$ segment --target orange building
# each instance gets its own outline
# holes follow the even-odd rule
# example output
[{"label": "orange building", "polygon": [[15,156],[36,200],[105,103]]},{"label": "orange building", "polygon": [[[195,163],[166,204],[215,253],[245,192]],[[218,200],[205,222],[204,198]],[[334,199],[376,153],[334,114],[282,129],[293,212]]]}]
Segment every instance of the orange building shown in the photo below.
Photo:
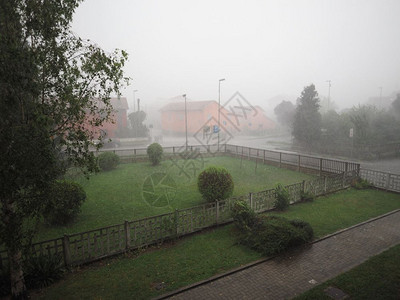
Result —
[{"label": "orange building", "polygon": [[[215,100],[207,101],[191,101],[187,100],[186,104],[187,122],[187,132],[191,135],[205,131],[209,128],[210,132],[214,130],[215,126],[218,126],[218,104]],[[161,108],[161,123],[163,134],[170,134],[185,135],[185,101],[183,97],[180,97],[182,101],[170,103]],[[228,117],[226,117],[229,113],[221,106],[220,122],[221,126],[221,131],[228,131],[234,129]]]}]

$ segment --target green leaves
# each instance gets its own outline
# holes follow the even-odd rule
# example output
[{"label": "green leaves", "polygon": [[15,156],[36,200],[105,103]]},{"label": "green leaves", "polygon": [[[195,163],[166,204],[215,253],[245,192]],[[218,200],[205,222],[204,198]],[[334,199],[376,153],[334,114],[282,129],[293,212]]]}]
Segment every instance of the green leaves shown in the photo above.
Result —
[{"label": "green leaves", "polygon": [[[97,162],[90,150],[94,139],[103,138],[98,127],[109,120],[113,109],[110,103],[111,95],[120,95],[120,89],[130,80],[124,77],[123,68],[127,58],[127,52],[117,50],[112,53],[107,53],[97,46],[74,35],[69,28],[74,11],[82,0],[10,0],[1,2],[0,9],[0,106],[0,201],[0,243],[4,243],[11,256],[19,252],[24,243],[24,239],[34,226],[24,226],[24,224],[40,217],[44,205],[43,196],[54,180],[63,173],[67,164],[73,164],[88,172],[97,171]],[[13,286],[18,286],[22,289],[14,292],[16,297],[24,294],[23,282],[12,282]],[[16,263],[11,269],[16,273],[11,278],[21,278],[20,264]]]}]

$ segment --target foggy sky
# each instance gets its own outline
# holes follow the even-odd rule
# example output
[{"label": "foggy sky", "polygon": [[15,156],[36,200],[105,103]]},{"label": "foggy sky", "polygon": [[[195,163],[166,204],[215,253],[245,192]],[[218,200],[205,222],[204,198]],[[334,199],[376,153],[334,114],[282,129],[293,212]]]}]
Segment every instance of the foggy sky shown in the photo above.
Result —
[{"label": "foggy sky", "polygon": [[341,109],[364,102],[369,96],[379,96],[381,86],[384,96],[400,89],[400,0],[291,1],[221,0],[192,1],[186,0],[86,0],[76,11],[72,28],[80,37],[90,39],[109,52],[116,48],[127,50],[130,59],[125,68],[126,75],[133,78],[132,83],[123,93],[132,107],[133,89],[137,89],[136,97],[141,99],[141,104],[150,107],[165,104],[165,99],[184,94],[194,100],[218,100],[218,79],[225,78],[221,86],[221,102],[226,100],[237,90],[246,97],[249,102],[269,108],[277,104],[267,100],[279,95],[285,95],[289,98],[298,97],[305,86],[314,83],[320,96],[328,96],[328,80],[332,81],[331,98]]}]

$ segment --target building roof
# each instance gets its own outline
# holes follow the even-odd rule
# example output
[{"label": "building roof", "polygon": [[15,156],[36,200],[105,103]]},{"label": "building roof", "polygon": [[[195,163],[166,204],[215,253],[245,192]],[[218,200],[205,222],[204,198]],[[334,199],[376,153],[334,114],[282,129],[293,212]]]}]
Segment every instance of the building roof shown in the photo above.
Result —
[{"label": "building roof", "polygon": [[[217,104],[217,102],[213,100],[208,100],[210,101],[187,101],[186,104],[186,108],[188,111],[201,110],[202,110],[207,106],[214,103]],[[164,106],[159,110],[163,111],[184,111],[185,109],[185,103],[183,98],[182,96],[182,100],[183,101],[170,103]]]},{"label": "building roof", "polygon": [[128,104],[127,99],[126,97],[120,97],[118,98],[112,98],[111,97],[110,102],[113,108],[117,110],[119,109],[123,109],[128,110],[129,108]]}]

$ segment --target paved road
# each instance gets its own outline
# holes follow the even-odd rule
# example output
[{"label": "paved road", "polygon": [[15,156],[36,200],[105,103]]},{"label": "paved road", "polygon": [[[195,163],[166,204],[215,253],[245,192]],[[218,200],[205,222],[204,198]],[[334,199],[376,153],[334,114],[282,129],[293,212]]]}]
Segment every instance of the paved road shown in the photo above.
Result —
[{"label": "paved road", "polygon": [[311,288],[317,283],[321,283],[351,269],[360,264],[370,257],[374,256],[391,247],[400,243],[400,211],[353,228],[313,244],[307,248],[290,252],[286,254],[249,268],[186,291],[172,297],[172,299],[286,299],[294,297]]}]

